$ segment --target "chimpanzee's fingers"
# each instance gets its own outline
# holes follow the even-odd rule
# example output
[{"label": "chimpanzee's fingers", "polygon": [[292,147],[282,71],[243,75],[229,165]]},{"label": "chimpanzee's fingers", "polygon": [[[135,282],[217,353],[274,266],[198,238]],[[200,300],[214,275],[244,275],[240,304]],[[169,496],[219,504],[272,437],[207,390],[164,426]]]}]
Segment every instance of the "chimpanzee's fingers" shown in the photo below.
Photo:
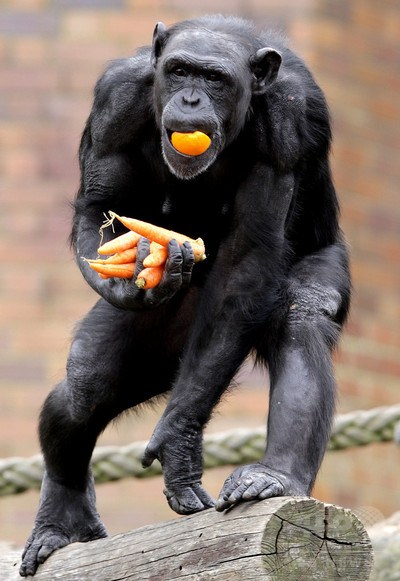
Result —
[{"label": "chimpanzee's fingers", "polygon": [[226,480],[218,499],[215,510],[222,511],[243,500],[262,499],[285,494],[285,489],[284,484],[274,475],[269,472],[267,468],[260,463],[256,463],[240,467],[233,472]]},{"label": "chimpanzee's fingers", "polygon": [[165,265],[164,272],[160,285],[164,288],[168,290],[168,294],[171,296],[182,287],[182,268],[183,258],[181,248],[175,239],[169,241],[167,248],[168,248],[168,257]]},{"label": "chimpanzee's fingers", "polygon": [[156,447],[151,445],[151,440],[150,442],[146,448],[141,461],[143,468],[146,468],[150,466],[157,457]]},{"label": "chimpanzee's fingers", "polygon": [[141,237],[139,240],[137,245],[136,264],[133,277],[133,280],[136,280],[137,276],[142,269],[143,271],[143,261],[150,252],[150,242],[147,238]]},{"label": "chimpanzee's fingers", "polygon": [[258,494],[258,499],[262,500],[264,499],[283,495],[283,488],[281,484],[279,483],[275,483],[277,484],[272,484],[270,485]]},{"label": "chimpanzee's fingers", "polygon": [[192,487],[200,501],[201,501],[206,509],[210,508],[215,506],[216,502],[212,496],[199,484],[196,484]]},{"label": "chimpanzee's fingers", "polygon": [[181,247],[181,250],[183,259],[182,268],[182,287],[186,287],[189,285],[193,268],[194,262],[194,254],[192,246],[189,242],[184,242]]},{"label": "chimpanzee's fingers", "polygon": [[176,240],[174,239],[169,241],[167,248],[168,250],[168,257],[166,263],[166,269],[168,273],[174,276],[181,276],[183,257],[181,248]]},{"label": "chimpanzee's fingers", "polygon": [[179,514],[190,514],[208,509],[215,505],[214,499],[203,489],[201,485],[197,483],[191,486],[180,487],[175,490],[164,489],[164,493],[171,508],[173,510]]},{"label": "chimpanzee's fingers", "polygon": [[231,504],[228,500],[233,491],[237,488],[238,484],[240,485],[240,480],[234,478],[235,472],[226,479],[217,501],[216,506],[216,511],[222,511],[231,506]]}]

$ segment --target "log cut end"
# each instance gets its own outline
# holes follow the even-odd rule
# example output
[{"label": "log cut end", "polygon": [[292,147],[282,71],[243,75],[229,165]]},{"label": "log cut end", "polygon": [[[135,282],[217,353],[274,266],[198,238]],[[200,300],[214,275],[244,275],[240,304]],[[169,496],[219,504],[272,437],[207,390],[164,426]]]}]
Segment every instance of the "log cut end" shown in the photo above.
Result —
[{"label": "log cut end", "polygon": [[344,579],[348,581],[365,581],[369,579],[372,566],[372,548],[368,535],[360,521],[350,510],[322,503],[311,499],[292,499],[275,511],[266,525],[261,543],[264,567],[268,579],[272,581],[278,580],[295,581],[302,579],[324,579],[329,581]]}]

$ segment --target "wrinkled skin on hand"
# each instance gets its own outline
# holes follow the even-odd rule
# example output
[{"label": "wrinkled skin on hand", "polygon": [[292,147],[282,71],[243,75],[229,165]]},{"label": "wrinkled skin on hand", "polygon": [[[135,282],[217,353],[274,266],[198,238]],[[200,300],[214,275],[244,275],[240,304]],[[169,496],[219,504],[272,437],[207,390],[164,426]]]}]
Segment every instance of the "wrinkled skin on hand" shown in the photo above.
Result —
[{"label": "wrinkled skin on hand", "polygon": [[202,431],[192,427],[181,425],[174,421],[172,414],[160,420],[145,451],[142,461],[144,467],[149,467],[156,458],[161,462],[163,469],[164,482],[166,487],[164,493],[171,509],[180,514],[189,514],[201,511],[214,506],[216,501],[201,487],[202,465]]},{"label": "wrinkled skin on hand", "polygon": [[168,245],[168,258],[165,265],[164,272],[161,282],[155,287],[147,290],[139,289],[135,283],[138,274],[143,268],[143,261],[150,252],[150,242],[145,238],[140,238],[137,248],[136,266],[132,279],[111,278],[107,280],[101,280],[96,273],[90,274],[90,278],[93,282],[92,286],[109,302],[119,308],[131,310],[144,310],[154,308],[168,301],[179,291],[186,288],[190,282],[194,261],[193,251],[190,243],[186,242],[180,246],[175,240],[171,240]]}]

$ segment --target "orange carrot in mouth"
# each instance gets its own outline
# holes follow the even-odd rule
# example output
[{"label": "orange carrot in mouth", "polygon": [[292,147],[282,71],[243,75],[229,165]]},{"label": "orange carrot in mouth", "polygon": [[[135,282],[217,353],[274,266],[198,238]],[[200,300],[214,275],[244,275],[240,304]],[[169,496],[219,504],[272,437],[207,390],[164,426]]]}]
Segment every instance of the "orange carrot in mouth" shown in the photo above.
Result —
[{"label": "orange carrot in mouth", "polygon": [[192,156],[198,156],[205,152],[209,147],[211,143],[210,137],[204,133],[199,131],[189,132],[190,133],[173,132],[171,136],[171,142],[175,149],[181,153]]}]

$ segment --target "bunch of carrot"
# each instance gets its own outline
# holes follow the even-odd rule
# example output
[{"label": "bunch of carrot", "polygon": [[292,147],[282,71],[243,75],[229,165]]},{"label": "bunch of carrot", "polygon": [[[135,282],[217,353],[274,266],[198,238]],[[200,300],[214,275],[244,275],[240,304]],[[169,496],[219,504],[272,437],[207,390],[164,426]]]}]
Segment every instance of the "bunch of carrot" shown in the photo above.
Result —
[{"label": "bunch of carrot", "polygon": [[101,230],[113,223],[114,219],[117,219],[130,230],[129,231],[110,241],[101,245],[98,249],[98,255],[111,255],[107,258],[92,259],[85,259],[94,270],[98,272],[100,277],[107,279],[112,277],[125,278],[132,278],[134,274],[137,244],[141,236],[150,239],[150,253],[143,261],[144,268],[138,275],[136,282],[137,287],[147,289],[155,287],[160,283],[168,254],[167,247],[169,241],[174,238],[180,246],[186,241],[190,242],[194,253],[195,262],[205,259],[205,248],[202,239],[194,240],[184,235],[136,219],[120,216],[110,210],[110,219],[102,226]]}]

